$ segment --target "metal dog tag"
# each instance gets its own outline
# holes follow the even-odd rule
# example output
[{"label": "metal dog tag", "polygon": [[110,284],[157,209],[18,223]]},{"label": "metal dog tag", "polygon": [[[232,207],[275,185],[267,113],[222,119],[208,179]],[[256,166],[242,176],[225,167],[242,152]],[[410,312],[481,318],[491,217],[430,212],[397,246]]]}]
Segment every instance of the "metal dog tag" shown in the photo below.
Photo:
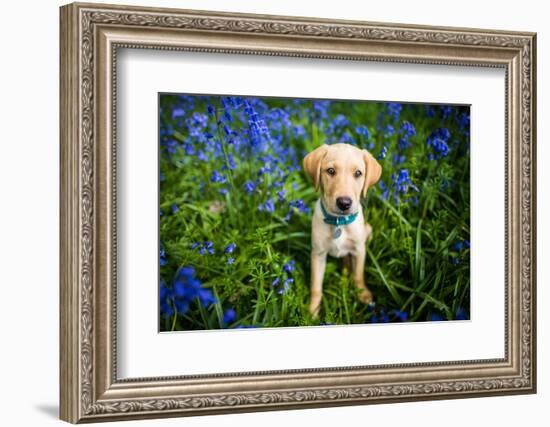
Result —
[{"label": "metal dog tag", "polygon": [[333,238],[336,239],[340,237],[342,233],[342,231],[341,227],[337,226],[334,230],[333,234]]}]

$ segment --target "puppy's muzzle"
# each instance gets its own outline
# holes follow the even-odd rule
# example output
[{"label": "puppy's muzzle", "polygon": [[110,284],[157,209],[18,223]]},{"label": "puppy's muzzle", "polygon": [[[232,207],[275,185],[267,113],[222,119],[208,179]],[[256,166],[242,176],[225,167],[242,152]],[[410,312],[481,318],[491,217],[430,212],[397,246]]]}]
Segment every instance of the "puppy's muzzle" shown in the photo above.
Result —
[{"label": "puppy's muzzle", "polygon": [[346,211],[351,208],[352,204],[353,203],[351,198],[347,197],[338,197],[336,200],[336,204],[338,208],[342,211]]}]

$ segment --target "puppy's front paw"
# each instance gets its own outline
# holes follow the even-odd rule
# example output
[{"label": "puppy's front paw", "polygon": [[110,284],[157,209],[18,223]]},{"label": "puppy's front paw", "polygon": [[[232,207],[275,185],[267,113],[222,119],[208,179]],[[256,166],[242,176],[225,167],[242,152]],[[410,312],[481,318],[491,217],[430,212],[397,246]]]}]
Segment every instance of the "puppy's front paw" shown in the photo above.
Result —
[{"label": "puppy's front paw", "polygon": [[309,311],[311,315],[313,318],[317,318],[319,314],[320,306],[320,298],[318,299],[312,299],[310,302],[309,307]]},{"label": "puppy's front paw", "polygon": [[372,304],[373,302],[373,295],[371,291],[367,289],[364,289],[360,291],[359,296],[359,300],[364,303],[367,304]]}]

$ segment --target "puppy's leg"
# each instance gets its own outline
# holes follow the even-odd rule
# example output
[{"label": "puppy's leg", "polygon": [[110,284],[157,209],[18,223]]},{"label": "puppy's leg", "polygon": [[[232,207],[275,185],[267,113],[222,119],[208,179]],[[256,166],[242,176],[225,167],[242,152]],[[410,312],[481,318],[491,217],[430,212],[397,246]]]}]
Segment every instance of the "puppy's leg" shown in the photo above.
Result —
[{"label": "puppy's leg", "polygon": [[369,303],[373,302],[373,296],[371,291],[367,287],[365,283],[364,274],[364,268],[366,253],[366,249],[363,245],[359,250],[353,258],[353,278],[356,285],[359,291],[359,300],[365,303]]},{"label": "puppy's leg", "polygon": [[326,253],[318,253],[312,250],[311,257],[311,276],[310,299],[309,311],[313,317],[317,317],[319,312],[322,295],[322,287],[326,264]]}]

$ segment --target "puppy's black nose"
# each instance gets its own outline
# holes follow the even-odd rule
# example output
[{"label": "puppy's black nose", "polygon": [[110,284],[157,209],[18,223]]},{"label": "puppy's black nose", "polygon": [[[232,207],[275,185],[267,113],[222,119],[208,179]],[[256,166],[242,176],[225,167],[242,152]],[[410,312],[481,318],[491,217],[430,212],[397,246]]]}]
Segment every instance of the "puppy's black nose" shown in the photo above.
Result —
[{"label": "puppy's black nose", "polygon": [[339,209],[343,211],[345,211],[349,209],[351,207],[352,203],[352,199],[348,197],[338,197],[336,200],[336,204]]}]

